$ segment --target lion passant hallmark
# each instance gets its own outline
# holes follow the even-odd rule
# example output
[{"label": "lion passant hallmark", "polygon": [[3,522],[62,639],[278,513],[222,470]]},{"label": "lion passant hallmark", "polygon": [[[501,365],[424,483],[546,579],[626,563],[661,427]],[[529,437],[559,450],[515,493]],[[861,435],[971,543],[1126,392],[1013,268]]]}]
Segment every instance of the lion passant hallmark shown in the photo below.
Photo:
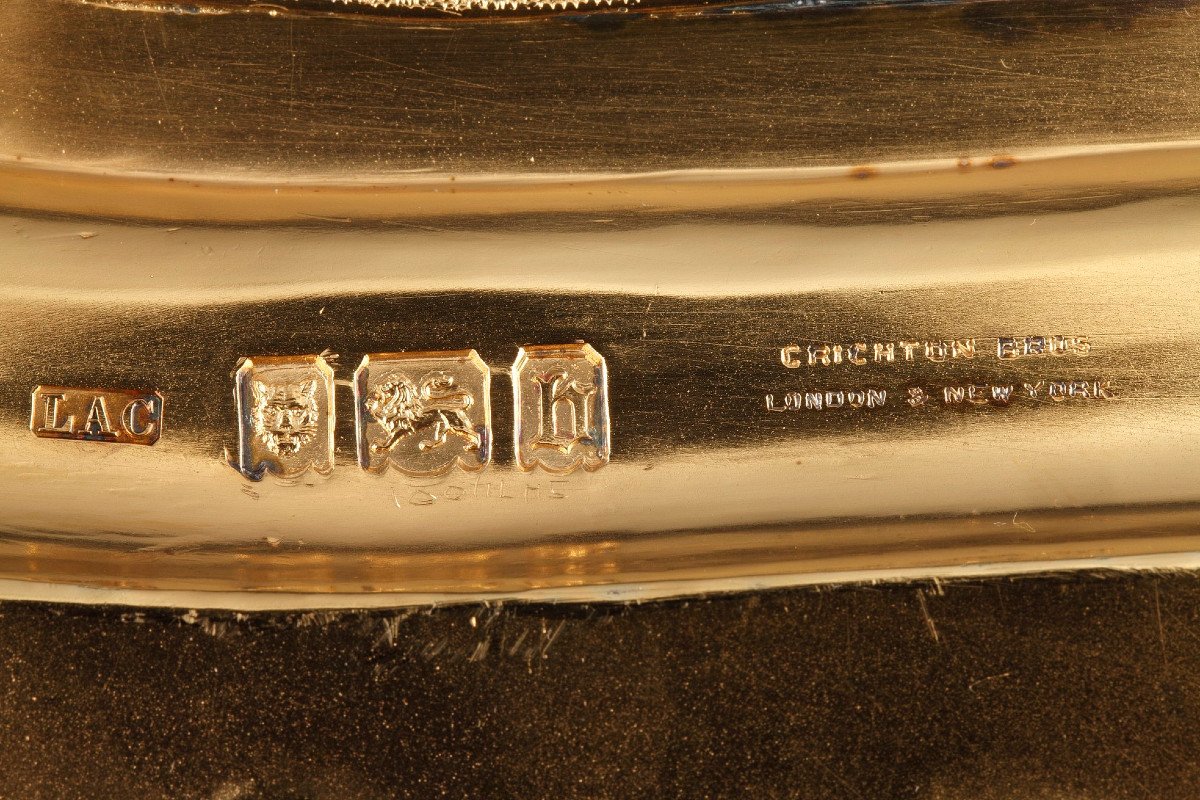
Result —
[{"label": "lion passant hallmark", "polygon": [[30,428],[37,437],[128,444],[153,445],[162,434],[163,398],[158,392],[114,389],[89,389],[55,386],[38,386],[33,390]]},{"label": "lion passant hallmark", "polygon": [[320,355],[246,358],[235,373],[235,399],[238,411],[239,439],[238,468],[246,476],[257,479],[270,472],[282,477],[296,477],[311,469],[320,474],[328,473],[334,466],[334,392],[333,371]]},{"label": "lion passant hallmark", "polygon": [[354,377],[358,465],[369,472],[381,473],[390,465],[409,476],[432,476],[442,474],[456,465],[471,472],[486,467],[491,457],[490,370],[474,350],[378,354],[365,355]]}]

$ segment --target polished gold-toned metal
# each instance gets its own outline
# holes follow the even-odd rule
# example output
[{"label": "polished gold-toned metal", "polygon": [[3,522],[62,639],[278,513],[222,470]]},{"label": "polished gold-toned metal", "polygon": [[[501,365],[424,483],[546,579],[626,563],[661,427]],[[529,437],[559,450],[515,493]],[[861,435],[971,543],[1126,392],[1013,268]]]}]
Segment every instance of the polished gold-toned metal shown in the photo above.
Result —
[{"label": "polished gold-toned metal", "polygon": [[[636,588],[794,583],[846,575],[881,577],[1193,557],[1200,549],[1200,279],[1200,74],[1200,16],[1188,3],[1101,4],[1005,2],[776,16],[633,15],[614,28],[563,18],[432,23],[310,14],[184,15],[54,1],[9,0],[0,50],[0,335],[0,579],[166,592],[333,593],[350,606],[367,594],[456,598]],[[362,468],[362,443],[387,446],[386,427],[367,405],[384,352],[427,353],[471,349],[497,378],[490,392],[449,369],[425,399],[451,407],[422,458],[452,447],[483,470],[380,476]],[[67,446],[29,434],[30,389],[40,384],[157,387],[172,417],[156,447]],[[520,382],[544,346],[570,346],[591,371],[554,386]],[[547,458],[568,455],[591,438],[594,470]],[[486,397],[495,431],[487,461],[477,418]],[[238,397],[230,403],[230,373],[246,356]]]},{"label": "polished gold-toned metal", "polygon": [[[234,229],[191,224],[180,230],[89,221],[90,238],[80,239],[78,221],[10,217],[3,225],[6,396],[0,565],[8,577],[162,589],[504,593],[581,585],[946,567],[1193,552],[1200,515],[1194,453],[1200,438],[1196,261],[1200,198],[1179,194],[1075,210],[942,218],[911,225],[868,221],[831,225],[727,218],[544,231],[536,226],[449,234],[402,227],[346,230]],[[383,344],[423,349],[469,339],[492,366],[508,363],[521,344],[548,334],[585,340],[609,361],[613,460],[602,470],[561,476],[521,470],[507,434],[497,435],[490,469],[426,479],[371,476],[356,465],[351,366]],[[336,470],[313,486],[240,479],[221,457],[239,428],[227,370],[244,353],[334,352]],[[28,388],[51,369],[84,385],[108,377],[133,386],[154,380],[172,410],[172,425],[154,448],[95,447],[70,453],[27,432]],[[149,290],[128,254],[175,268]],[[156,308],[134,335],[111,323],[124,309]],[[506,391],[492,391],[495,424],[516,419]],[[808,348],[819,354],[841,344],[844,362],[807,365]],[[802,347],[802,365],[783,364],[781,351]],[[1046,353],[1085,338],[1088,352]],[[992,387],[1012,387],[1008,403],[993,403]],[[806,408],[803,398],[817,391],[823,409]],[[929,395],[920,407],[908,402],[915,387]],[[122,503],[99,502],[120,485]],[[277,282],[282,257],[290,279]]]},{"label": "polished gold-toned metal", "polygon": [[502,226],[511,214],[577,215],[596,220],[623,211],[644,219],[671,212],[707,214],[739,209],[761,215],[874,212],[899,221],[952,209],[973,214],[1000,213],[1018,196],[1023,208],[1194,188],[1200,178],[1200,103],[1197,98],[1200,27],[1194,3],[1158,0],[968,2],[828,12],[813,8],[776,16],[667,13],[426,22],[293,13],[272,5],[252,14],[156,13],[102,7],[70,0],[5,0],[0,54],[0,206],[164,221],[197,220],[345,225],[364,220],[463,219],[485,216]]}]

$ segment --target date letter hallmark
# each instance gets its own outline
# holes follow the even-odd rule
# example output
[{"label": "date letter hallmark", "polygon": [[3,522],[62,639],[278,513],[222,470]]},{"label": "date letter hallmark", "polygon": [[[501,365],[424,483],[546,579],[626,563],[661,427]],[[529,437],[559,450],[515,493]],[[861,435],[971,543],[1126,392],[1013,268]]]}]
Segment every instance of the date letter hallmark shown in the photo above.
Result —
[{"label": "date letter hallmark", "polygon": [[518,466],[527,471],[539,466],[552,473],[567,474],[582,466],[585,470],[593,471],[609,463],[611,450],[606,361],[596,350],[584,343],[526,346],[520,350],[512,371],[516,423],[514,431],[515,451]]},{"label": "date letter hallmark", "polygon": [[328,474],[334,467],[334,372],[319,355],[245,359],[236,372],[234,393],[238,413],[239,433],[238,469],[248,478],[260,481],[267,471],[287,479],[296,477],[311,469],[319,474]]},{"label": "date letter hallmark", "polygon": [[464,351],[367,354],[355,373],[354,384],[358,462],[363,469],[380,475],[390,464],[405,475],[420,477],[442,475],[456,465],[471,472],[485,468],[491,458],[490,370],[473,349]]},{"label": "date letter hallmark", "polygon": [[130,444],[153,445],[162,434],[163,398],[159,393],[125,390],[85,389],[53,386],[39,386],[34,389],[32,397],[31,431],[38,437]]}]

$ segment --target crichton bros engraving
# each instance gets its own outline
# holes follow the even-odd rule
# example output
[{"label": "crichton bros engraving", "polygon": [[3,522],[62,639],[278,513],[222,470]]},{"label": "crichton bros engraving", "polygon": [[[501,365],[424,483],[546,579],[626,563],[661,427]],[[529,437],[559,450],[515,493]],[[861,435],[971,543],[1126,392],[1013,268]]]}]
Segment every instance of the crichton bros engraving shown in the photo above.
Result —
[{"label": "crichton bros engraving", "polygon": [[[788,369],[876,365],[920,362],[934,364],[973,360],[990,354],[994,359],[1005,362],[1044,357],[1086,356],[1093,350],[1089,337],[1076,335],[1000,336],[994,339],[962,338],[935,340],[907,340],[842,343],[791,344],[780,347],[779,360]],[[947,407],[1005,407],[1017,401],[1057,403],[1084,400],[1111,400],[1117,395],[1110,380],[1088,378],[1017,381],[1009,383],[950,383],[933,387],[918,385],[904,386],[890,393],[911,409],[939,405]],[[767,394],[765,398],[766,410],[774,412],[801,411],[871,410],[887,406],[889,399],[889,389],[877,386],[809,389]]]},{"label": "crichton bros engraving", "polygon": [[995,343],[990,349],[999,360],[1007,360],[1045,356],[1088,355],[1092,346],[1087,336],[1049,335],[998,337],[992,340],[972,338],[936,340],[902,340],[882,342],[820,343],[803,346],[792,344],[780,348],[780,360],[784,366],[793,369],[809,366],[888,364],[903,362],[927,361],[934,363],[973,359],[988,352],[980,346],[980,342]]}]

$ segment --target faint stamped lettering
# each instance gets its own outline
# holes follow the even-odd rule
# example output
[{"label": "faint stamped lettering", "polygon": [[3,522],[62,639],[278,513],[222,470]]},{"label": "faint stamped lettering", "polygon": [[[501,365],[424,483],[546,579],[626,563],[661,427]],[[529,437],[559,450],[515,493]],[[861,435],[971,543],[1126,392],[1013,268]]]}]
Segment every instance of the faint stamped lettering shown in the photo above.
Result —
[{"label": "faint stamped lettering", "polygon": [[[1043,380],[1019,383],[977,383],[945,384],[932,388],[925,386],[905,386],[897,393],[910,408],[927,408],[937,397],[945,407],[1006,407],[1019,402],[1047,402],[1060,403],[1068,401],[1111,400],[1118,396],[1111,381],[1100,379],[1080,380]],[[809,412],[832,411],[838,412],[879,409],[887,405],[889,396],[887,388],[857,388],[791,391],[764,395],[766,410],[772,412]]]},{"label": "faint stamped lettering", "polygon": [[152,445],[161,437],[163,416],[163,398],[159,393],[152,391],[89,389],[54,386],[39,386],[34,389],[32,397],[31,430],[38,437],[130,444]]},{"label": "faint stamped lettering", "polygon": [[974,384],[942,386],[942,398],[945,405],[1007,406],[1018,400],[1063,402],[1070,400],[1111,400],[1117,396],[1111,380],[1043,380],[1016,384]]},{"label": "faint stamped lettering", "polygon": [[976,338],[938,340],[903,340],[883,342],[822,343],[803,346],[792,344],[780,348],[780,361],[786,368],[795,369],[803,367],[846,365],[859,366],[870,364],[892,364],[898,362],[926,361],[936,363],[961,360],[974,359],[979,350]]},{"label": "faint stamped lettering", "polygon": [[376,354],[366,355],[355,373],[354,385],[358,463],[364,470],[382,474],[389,465],[409,476],[433,476],[443,474],[455,466],[471,471],[483,469],[491,459],[490,370],[474,350]]},{"label": "faint stamped lettering", "polygon": [[1110,400],[1117,396],[1111,381],[1107,380],[1049,380],[1023,383],[1021,388],[1028,398],[1036,400],[1049,400],[1055,402],[1061,402],[1069,400]]},{"label": "faint stamped lettering", "polygon": [[258,481],[268,472],[284,477],[296,477],[311,469],[320,474],[328,474],[334,466],[334,386],[332,370],[320,355],[281,357],[259,357],[244,360],[235,375],[235,398],[238,412],[239,432],[238,469],[248,477]]},{"label": "faint stamped lettering", "polygon": [[843,409],[851,410],[880,408],[887,404],[888,395],[887,390],[872,388],[844,389],[801,391],[786,392],[778,397],[773,394],[766,394],[766,410],[775,412],[798,411],[821,411]]},{"label": "faint stamped lettering", "polygon": [[[545,483],[539,483],[502,478],[491,480],[482,480],[477,476],[473,482],[467,483],[450,481],[421,485],[411,485],[404,501],[409,505],[425,507],[440,503],[467,501],[521,501],[527,503],[543,501],[555,501],[568,499],[571,483],[565,478],[552,479]],[[402,496],[398,494],[394,497],[397,507],[401,506]]]},{"label": "faint stamped lettering", "polygon": [[925,362],[937,364],[975,359],[977,355],[986,354],[988,347],[980,344],[994,342],[992,351],[997,359],[1005,361],[1042,356],[1087,356],[1093,348],[1087,335],[1048,335],[1004,336],[993,339],[981,339],[973,337],[946,339],[903,339],[892,341],[863,341],[843,343],[787,344],[779,349],[779,359],[783,366],[792,369],[809,367],[884,365],[902,363]]},{"label": "faint stamped lettering", "polygon": [[[1004,362],[1033,358],[1087,357],[1094,347],[1087,335],[1040,334],[989,338],[899,339],[888,341],[869,340],[785,345],[777,350],[779,361],[786,369],[813,368],[817,370],[837,366],[862,367],[920,363],[932,373],[944,374],[957,362],[965,366],[976,359],[991,358]],[[1004,408],[1017,403],[1049,401],[1110,400],[1117,396],[1109,380],[1042,380],[1001,383],[954,382],[893,387],[900,408],[929,408],[935,404],[944,407]],[[880,409],[887,404],[888,388],[861,387],[795,390],[764,395],[767,412],[807,411],[851,411]]]},{"label": "faint stamped lettering", "polygon": [[924,407],[929,401],[929,395],[923,387],[907,387],[905,401],[910,407],[917,408]]},{"label": "faint stamped lettering", "polygon": [[1091,352],[1092,346],[1087,336],[1047,335],[1038,335],[1034,336],[1023,336],[1001,337],[997,339],[996,355],[1000,360],[1013,360],[1032,357],[1078,355],[1085,356]]},{"label": "faint stamped lettering", "polygon": [[942,387],[942,398],[945,405],[960,405],[964,404],[982,406],[986,405],[1001,406],[1007,406],[1012,402],[1014,394],[1014,386],[999,384],[966,384],[964,385],[953,385]]},{"label": "faint stamped lettering", "polygon": [[564,345],[546,345],[528,346],[521,349],[512,369],[515,418],[514,440],[517,464],[526,471],[539,466],[550,472],[564,474],[581,467],[589,471],[598,469],[608,463],[611,453],[607,366],[604,359],[591,345],[577,343]]}]

